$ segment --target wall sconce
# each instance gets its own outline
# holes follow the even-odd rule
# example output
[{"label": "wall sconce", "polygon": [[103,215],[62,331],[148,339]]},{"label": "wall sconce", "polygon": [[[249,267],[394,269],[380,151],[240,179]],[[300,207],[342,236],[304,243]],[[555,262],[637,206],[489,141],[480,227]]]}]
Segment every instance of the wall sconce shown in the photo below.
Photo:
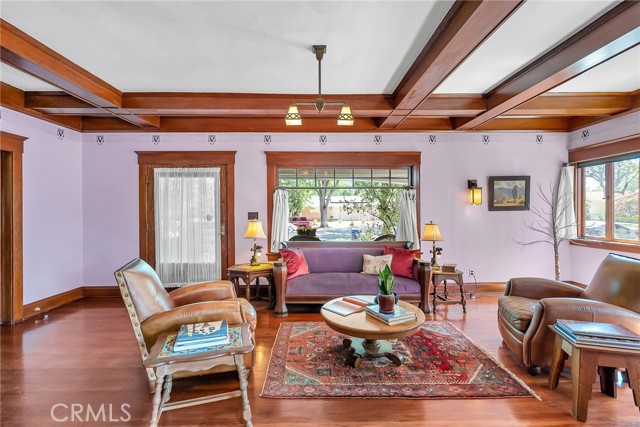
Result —
[{"label": "wall sconce", "polygon": [[468,180],[469,199],[470,205],[482,205],[482,188],[477,186],[477,180]]}]

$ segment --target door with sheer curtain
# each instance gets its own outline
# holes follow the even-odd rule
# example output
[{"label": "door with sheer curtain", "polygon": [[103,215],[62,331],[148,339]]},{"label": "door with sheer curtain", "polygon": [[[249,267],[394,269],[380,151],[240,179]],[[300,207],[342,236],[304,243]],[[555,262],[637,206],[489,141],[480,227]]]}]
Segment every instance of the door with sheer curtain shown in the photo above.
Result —
[{"label": "door with sheer curtain", "polygon": [[221,279],[221,229],[220,168],[210,168],[155,168],[153,175],[155,239],[155,268],[162,282],[169,287],[182,286],[189,283]]}]

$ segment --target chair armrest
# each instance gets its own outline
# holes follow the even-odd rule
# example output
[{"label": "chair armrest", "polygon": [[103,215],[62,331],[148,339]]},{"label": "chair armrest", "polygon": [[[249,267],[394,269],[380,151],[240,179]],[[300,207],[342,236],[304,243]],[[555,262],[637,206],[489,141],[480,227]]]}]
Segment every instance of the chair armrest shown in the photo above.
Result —
[{"label": "chair armrest", "polygon": [[506,286],[505,295],[510,296],[518,296],[527,298],[536,299],[559,297],[563,297],[574,298],[579,297],[583,290],[582,288],[562,282],[548,279],[529,277],[513,278],[508,281]]},{"label": "chair armrest", "polygon": [[224,300],[237,297],[234,286],[230,281],[222,280],[216,281],[197,283],[188,285],[175,290],[169,293],[170,297],[173,299],[177,306],[181,306],[200,302]]},{"label": "chair armrest", "polygon": [[[247,320],[241,308],[241,299],[235,300],[204,302],[186,305],[159,313],[141,322],[141,329],[146,343],[148,347],[152,346],[160,334],[164,332],[178,331],[181,325],[212,321],[226,320],[229,324],[250,323],[250,319]],[[253,329],[255,327],[255,319]]]},{"label": "chair armrest", "polygon": [[523,340],[523,360],[527,366],[535,365],[544,366],[551,360],[552,345],[554,338],[554,333],[547,326],[555,324],[558,319],[613,323],[620,324],[640,334],[640,314],[617,306],[597,301],[577,298],[543,298],[536,304],[531,322]]},{"label": "chair armrest", "polygon": [[423,312],[427,313],[431,312],[428,302],[428,298],[429,288],[432,278],[432,271],[431,266],[429,261],[418,259],[413,262],[417,261],[418,266],[417,273],[417,279],[421,289],[420,306]]},{"label": "chair armrest", "polygon": [[286,262],[279,262],[274,262],[274,266],[273,270],[275,289],[275,294],[276,304],[274,310],[274,315],[277,317],[287,317],[288,313],[286,305],[286,292],[287,270]]}]

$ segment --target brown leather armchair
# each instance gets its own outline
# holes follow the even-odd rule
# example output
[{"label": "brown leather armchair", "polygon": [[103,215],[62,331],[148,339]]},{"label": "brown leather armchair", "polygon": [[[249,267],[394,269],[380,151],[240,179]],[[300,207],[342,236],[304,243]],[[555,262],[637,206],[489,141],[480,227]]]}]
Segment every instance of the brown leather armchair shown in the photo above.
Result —
[{"label": "brown leather armchair", "polygon": [[[192,284],[170,292],[166,291],[154,269],[141,259],[136,258],[114,272],[116,280],[128,312],[143,361],[148,357],[148,350],[155,342],[158,336],[163,332],[178,331],[181,325],[209,321],[225,320],[231,325],[239,323],[249,323],[251,332],[255,332],[256,322],[256,312],[252,305],[244,298],[237,298],[234,286],[231,282],[222,280]],[[212,370],[197,373],[197,375],[234,370],[235,366],[220,365]],[[147,369],[151,390],[154,391],[156,377],[152,369]],[[254,362],[254,353],[245,356],[245,366],[252,369]],[[190,372],[175,373],[174,378],[195,375]]]},{"label": "brown leather armchair", "polygon": [[609,254],[599,266],[590,284],[585,289],[559,281],[537,278],[513,278],[507,284],[505,295],[500,297],[498,303],[498,325],[505,344],[520,357],[531,375],[538,375],[542,366],[550,366],[554,335],[547,326],[555,323],[557,319],[566,319],[620,324],[640,334],[640,260],[615,254]]}]

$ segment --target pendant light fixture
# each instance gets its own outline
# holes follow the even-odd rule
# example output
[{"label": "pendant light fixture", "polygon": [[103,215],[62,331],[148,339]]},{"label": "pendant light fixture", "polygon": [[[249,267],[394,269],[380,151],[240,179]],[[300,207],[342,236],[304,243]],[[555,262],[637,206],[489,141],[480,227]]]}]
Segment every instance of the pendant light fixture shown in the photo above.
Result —
[{"label": "pendant light fixture", "polygon": [[341,110],[337,121],[337,125],[344,126],[352,126],[354,123],[353,115],[349,106],[346,102],[327,102],[322,98],[321,83],[321,62],[326,51],[326,45],[314,45],[312,50],[315,55],[318,62],[318,97],[312,102],[293,102],[290,106],[285,118],[285,124],[291,126],[302,125],[302,118],[298,110],[298,106],[305,105],[314,105],[318,113],[322,112],[325,106],[341,106]]}]

